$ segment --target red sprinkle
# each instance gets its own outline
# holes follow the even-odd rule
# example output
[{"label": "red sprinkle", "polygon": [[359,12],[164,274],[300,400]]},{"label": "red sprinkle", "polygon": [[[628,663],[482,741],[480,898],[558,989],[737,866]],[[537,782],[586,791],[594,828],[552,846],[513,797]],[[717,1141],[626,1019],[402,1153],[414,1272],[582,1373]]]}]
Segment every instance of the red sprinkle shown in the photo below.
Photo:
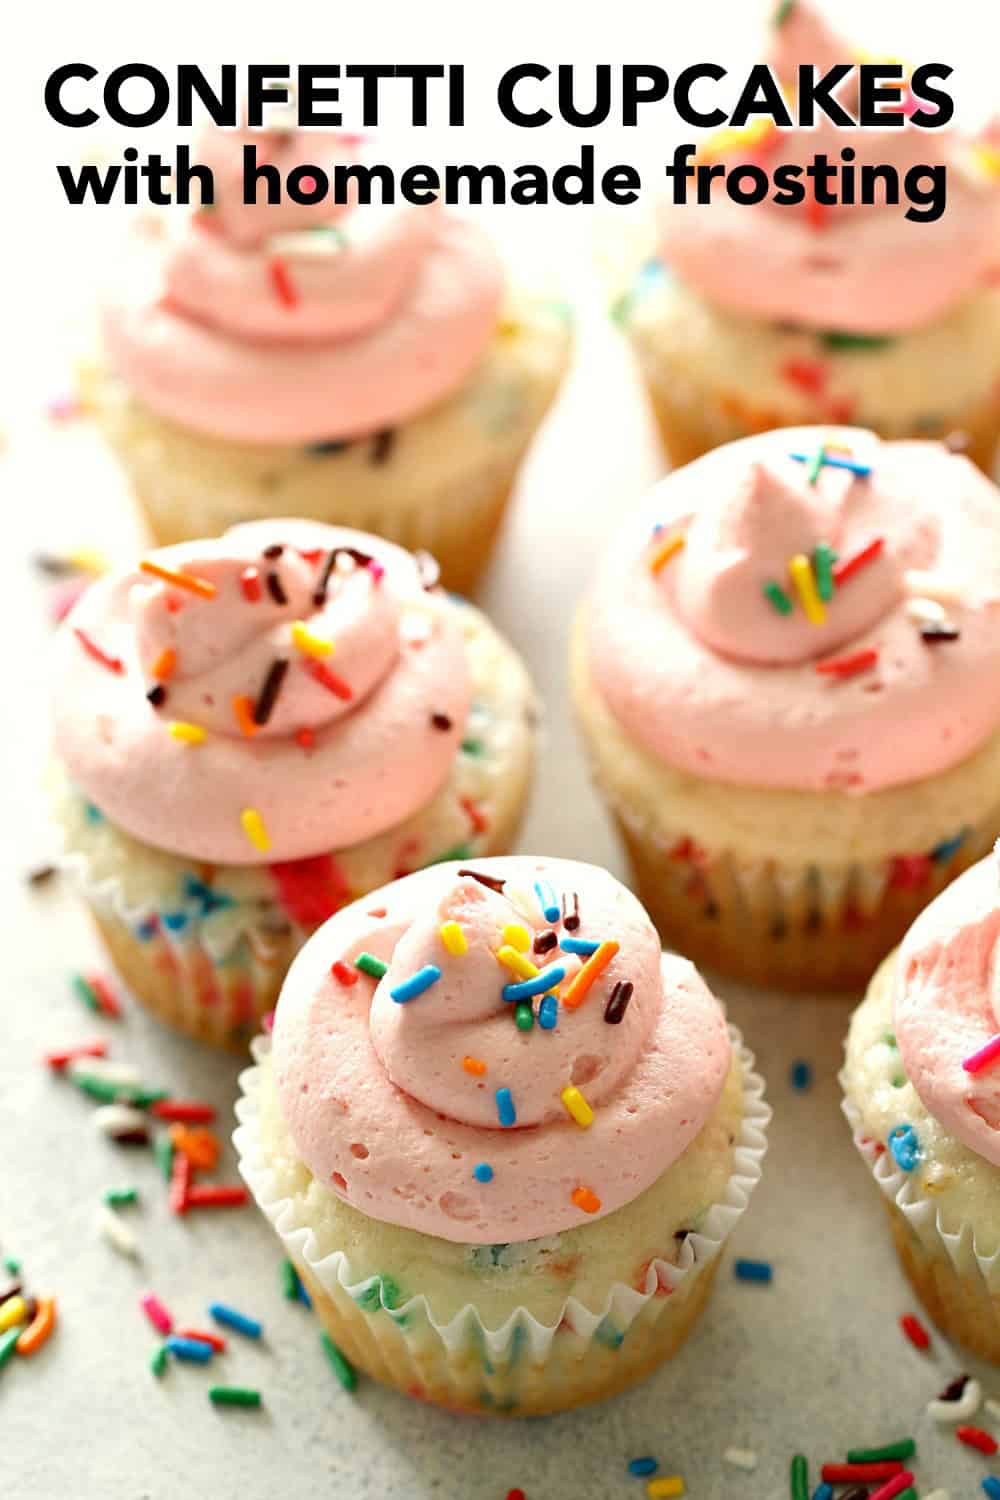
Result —
[{"label": "red sprinkle", "polygon": [[505,1500],[526,1500],[524,1491],[518,1487],[509,1490]]},{"label": "red sprinkle", "polygon": [[279,898],[287,915],[301,927],[311,928],[319,925],[352,900],[352,892],[340,867],[331,855],[319,855],[298,860],[273,863],[269,868],[278,889]]},{"label": "red sprinkle", "polygon": [[828,376],[827,367],[820,362],[802,358],[790,358],[780,367],[780,373],[787,383],[794,385],[808,394],[819,394],[825,388]]},{"label": "red sprinkle", "polygon": [[335,961],[331,966],[331,972],[334,978],[342,985],[351,986],[357,982],[359,971],[342,961]]},{"label": "red sprinkle", "polygon": [[806,208],[807,221],[811,229],[815,231],[821,231],[826,228],[828,216],[828,206],[822,203],[816,198],[814,189],[813,197],[807,201]]},{"label": "red sprinkle", "polygon": [[215,1108],[206,1102],[167,1099],[155,1101],[151,1106],[151,1112],[164,1121],[188,1123],[206,1123],[214,1120],[216,1116]]},{"label": "red sprinkle", "polygon": [[74,634],[85,651],[95,660],[107,669],[119,675],[123,675],[125,670],[124,665],[120,658],[114,657],[106,653],[79,627],[73,627]]},{"label": "red sprinkle", "polygon": [[929,877],[932,867],[932,861],[928,855],[920,854],[896,856],[892,859],[889,880],[890,887],[894,889],[912,890],[920,888]]},{"label": "red sprinkle", "polygon": [[315,742],[315,733],[310,727],[303,727],[296,731],[294,738],[299,746],[305,750],[311,749]]},{"label": "red sprinkle", "polygon": [[201,1207],[217,1207],[240,1206],[246,1203],[248,1198],[247,1189],[241,1185],[201,1185],[188,1187],[185,1199],[185,1205],[190,1208]]},{"label": "red sprinkle", "polygon": [[868,1500],[892,1500],[914,1484],[914,1475],[910,1472],[905,1470],[874,1491],[870,1492]]},{"label": "red sprinkle", "polygon": [[224,1352],[226,1348],[226,1340],[211,1332],[186,1328],[179,1330],[176,1336],[208,1344],[217,1352]]},{"label": "red sprinkle", "polygon": [[489,820],[475,801],[470,797],[459,798],[461,806],[469,819],[473,831],[477,833],[485,832],[489,827]]},{"label": "red sprinkle", "polygon": [[96,998],[101,1011],[117,1019],[121,1017],[122,1013],[121,1007],[107,980],[99,975],[87,974],[85,978]]},{"label": "red sprinkle", "polygon": [[169,1194],[169,1206],[176,1215],[183,1215],[187,1210],[192,1178],[192,1166],[189,1158],[183,1152],[175,1152],[173,1158]]},{"label": "red sprinkle", "polygon": [[272,286],[279,300],[287,308],[292,308],[298,305],[299,298],[293,282],[283,261],[278,258],[272,258],[269,264],[269,272]]},{"label": "red sprinkle", "polygon": [[902,1462],[896,1460],[866,1463],[830,1463],[822,1466],[821,1477],[824,1482],[831,1484],[854,1482],[867,1483],[894,1478],[904,1471]]},{"label": "red sprinkle", "polygon": [[347,682],[329,669],[323,662],[313,657],[303,659],[303,665],[308,674],[328,690],[343,701],[348,701],[353,698],[353,690]]},{"label": "red sprinkle", "polygon": [[837,658],[831,658],[815,663],[815,670],[818,674],[832,676],[840,680],[847,679],[866,672],[875,666],[879,657],[878,648],[866,648],[855,653]]},{"label": "red sprinkle", "polygon": [[998,1450],[998,1443],[990,1433],[980,1428],[973,1426],[957,1426],[956,1431],[956,1436],[960,1442],[975,1449],[986,1456],[993,1456]]},{"label": "red sprinkle", "polygon": [[930,1345],[930,1337],[923,1325],[917,1317],[911,1314],[900,1317],[900,1327],[913,1346],[922,1351],[928,1349]]},{"label": "red sprinkle", "polygon": [[257,602],[261,597],[261,588],[258,569],[249,565],[240,576],[240,588],[245,599],[249,602]]},{"label": "red sprinkle", "polygon": [[102,1040],[95,1041],[80,1044],[62,1051],[52,1052],[45,1055],[45,1061],[50,1068],[59,1071],[63,1070],[70,1062],[78,1058],[89,1057],[104,1057],[107,1053],[107,1044]]},{"label": "red sprinkle", "polygon": [[877,558],[884,549],[885,541],[884,537],[877,537],[863,548],[846,558],[838,561],[832,568],[832,577],[836,586],[841,586],[859,570]]}]

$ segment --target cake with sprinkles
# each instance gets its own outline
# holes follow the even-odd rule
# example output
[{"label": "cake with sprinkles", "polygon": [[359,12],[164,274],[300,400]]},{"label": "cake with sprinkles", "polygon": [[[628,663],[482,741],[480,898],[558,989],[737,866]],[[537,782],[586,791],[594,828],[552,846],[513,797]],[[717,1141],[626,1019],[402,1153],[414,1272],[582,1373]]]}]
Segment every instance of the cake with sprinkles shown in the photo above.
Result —
[{"label": "cake with sprinkles", "polygon": [[208,1040],[245,1046],[273,1004],[289,962],[307,935],[340,908],[386,881],[436,861],[499,853],[509,848],[526,802],[533,761],[536,714],[534,692],[520,660],[477,610],[440,590],[434,561],[365,534],[310,521],[248,523],[215,540],[159,549],[92,585],[60,628],[54,648],[52,801],[64,863],[78,883],[115,963],[138,997],[163,1018]]},{"label": "cake with sprinkles", "polygon": [[1000,824],[1000,493],[970,462],[941,443],[881,440],[871,432],[847,428],[795,428],[761,434],[715,450],[668,477],[607,548],[572,639],[573,698],[596,778],[629,846],[639,892],[668,942],[696,960],[756,980],[795,988],[862,986],[919,912],[944,885],[991,848]]},{"label": "cake with sprinkles", "polygon": [[570,336],[566,305],[542,286],[543,272],[521,285],[482,230],[439,205],[380,204],[343,203],[266,202],[263,180],[252,203],[243,203],[243,148],[255,146],[258,162],[286,177],[304,163],[366,167],[384,159],[384,149],[349,133],[298,130],[292,121],[262,130],[212,130],[195,154],[214,174],[214,203],[139,219],[107,276],[102,315],[104,354],[88,373],[86,395],[123,463],[158,543],[171,544],[221,532],[235,524],[287,514],[360,528],[437,555],[448,587],[469,590],[490,552],[517,468],[557,390],[568,360]]},{"label": "cake with sprinkles", "polygon": [[657,933],[636,898],[602,869],[562,860],[523,857],[455,862],[409,876],[340,911],[305,945],[285,981],[272,1035],[255,1045],[256,1067],[244,1075],[236,1139],[243,1175],[284,1243],[328,1334],[350,1362],[413,1396],[459,1409],[504,1416],[560,1410],[606,1396],[640,1379],[677,1350],[708,1296],[721,1245],[744,1210],[761,1170],[769,1112],[750,1056],[690,961],[662,954]]},{"label": "cake with sprinkles", "polygon": [[[972,135],[957,128],[842,128],[822,115],[814,129],[782,129],[759,119],[742,130],[725,129],[701,142],[695,163],[726,168],[757,167],[772,176],[784,166],[803,167],[821,152],[839,173],[844,160],[860,182],[860,171],[886,165],[901,183],[919,163],[947,173],[947,202],[936,221],[912,222],[903,190],[894,204],[880,179],[875,203],[845,202],[838,186],[825,204],[809,180],[802,204],[733,201],[717,178],[707,202],[666,202],[660,207],[652,254],[618,303],[616,315],[636,353],[668,453],[675,466],[725,442],[773,427],[823,421],[869,427],[889,438],[939,437],[961,430],[976,462],[990,473],[1000,427],[1000,161],[994,129]],[[792,98],[799,67],[875,62],[838,36],[809,0],[775,0],[763,57]],[[854,74],[834,94],[848,110],[857,102]],[[918,106],[904,78],[899,107],[907,119]]]},{"label": "cake with sprinkles", "polygon": [[1000,953],[1000,845],[938,897],[918,918],[898,949],[881,965],[851,1022],[843,1071],[844,1107],[857,1146],[885,1200],[902,1266],[931,1317],[945,1334],[986,1359],[1000,1363]]}]

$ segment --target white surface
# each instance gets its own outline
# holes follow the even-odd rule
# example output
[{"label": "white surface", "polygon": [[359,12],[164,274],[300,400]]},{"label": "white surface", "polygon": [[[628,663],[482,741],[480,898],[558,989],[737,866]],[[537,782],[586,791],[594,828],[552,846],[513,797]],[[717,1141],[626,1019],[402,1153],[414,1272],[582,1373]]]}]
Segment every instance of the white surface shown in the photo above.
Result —
[{"label": "white surface", "polygon": [[[511,1424],[442,1415],[364,1381],[351,1399],[328,1370],[309,1314],[280,1296],[277,1241],[253,1209],[171,1218],[164,1186],[147,1154],[112,1147],[93,1132],[88,1101],[38,1063],[42,1051],[105,1031],[117,1058],[138,1062],[148,1080],[216,1102],[225,1129],[239,1064],[167,1034],[132,1006],[123,1025],[95,1023],[68,991],[68,972],[100,962],[83,917],[57,886],[28,892],[21,874],[45,855],[44,815],[35,789],[44,751],[44,656],[47,634],[42,591],[25,558],[84,542],[127,557],[131,533],[117,477],[84,423],[58,428],[39,419],[40,402],[65,384],[58,359],[76,339],[65,313],[78,305],[100,255],[95,225],[58,206],[48,177],[57,143],[49,130],[34,146],[14,132],[41,232],[7,241],[5,385],[0,417],[11,447],[0,465],[4,510],[2,818],[6,1022],[0,1056],[0,1250],[21,1256],[30,1290],[59,1297],[60,1327],[41,1354],[0,1371],[3,1493],[17,1500],[170,1500],[182,1494],[234,1497],[407,1496],[419,1500],[500,1500],[517,1484],[530,1500],[591,1500],[644,1494],[625,1466],[638,1453],[658,1455],[663,1473],[682,1472],[696,1500],[742,1493],[760,1500],[787,1495],[790,1453],[809,1453],[815,1483],[819,1461],[912,1432],[919,1438],[919,1482],[971,1497],[990,1466],[923,1415],[925,1402],[970,1361],[935,1337],[931,1356],[917,1355],[895,1324],[915,1303],[896,1265],[880,1207],[839,1113],[836,1074],[848,1007],[836,1001],[787,1000],[719,985],[764,1070],[776,1115],[764,1180],[737,1235],[736,1251],[774,1261],[771,1288],[735,1283],[728,1260],[705,1318],[682,1355],[634,1393],[573,1415]],[[579,366],[530,466],[482,601],[529,659],[548,706],[548,734],[523,847],[625,868],[576,746],[565,689],[566,625],[604,537],[656,471],[657,459],[625,351],[603,321],[585,250],[587,217],[559,217],[552,234],[584,312]],[[112,25],[113,8],[68,10],[57,27],[41,12],[15,88],[68,57],[261,57],[287,20],[290,57],[316,53],[314,6],[270,8],[265,27],[253,10],[179,6],[167,41],[151,17],[146,38]],[[720,54],[712,33],[737,33],[748,6],[708,7],[683,19],[684,47],[670,42],[671,6],[658,13],[663,45],[650,47],[638,25],[647,8],[632,3],[596,20],[577,7],[509,7],[502,59],[663,55],[667,64]],[[151,1286],[185,1325],[205,1325],[207,1302],[223,1298],[264,1320],[267,1340],[258,1347],[235,1337],[215,1368],[175,1365],[160,1383],[146,1369],[155,1338],[138,1307],[138,1295]],[[491,69],[490,37],[447,25],[457,9],[401,12],[396,57],[451,56]],[[99,1236],[94,1222],[103,1190],[125,1182],[141,1188],[141,1207],[123,1210],[144,1246],[139,1266],[121,1259]],[[387,7],[373,7],[325,56],[384,57]],[[214,1411],[203,1392],[213,1380],[261,1387],[262,1412]],[[723,1465],[728,1445],[757,1449],[761,1465],[749,1476]],[[817,1082],[805,1095],[790,1090],[787,1073],[794,1058],[810,1060]],[[41,110],[35,92],[26,106],[29,135]],[[1000,1392],[1000,1375],[981,1370],[986,1393]],[[940,9],[909,6],[931,29]]]}]

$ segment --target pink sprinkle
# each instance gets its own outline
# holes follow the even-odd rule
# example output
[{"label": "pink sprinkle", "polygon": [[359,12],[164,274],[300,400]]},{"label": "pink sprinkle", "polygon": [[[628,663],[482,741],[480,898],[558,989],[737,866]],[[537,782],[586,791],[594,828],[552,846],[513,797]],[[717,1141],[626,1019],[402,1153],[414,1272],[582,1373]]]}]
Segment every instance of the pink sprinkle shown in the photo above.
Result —
[{"label": "pink sprinkle", "polygon": [[890,1479],[876,1490],[870,1493],[869,1500],[892,1500],[914,1483],[914,1475],[909,1471],[903,1471]]},{"label": "pink sprinkle", "polygon": [[166,1308],[154,1294],[148,1293],[140,1298],[140,1305],[151,1323],[165,1337],[171,1333],[173,1326],[172,1319]]},{"label": "pink sprinkle", "polygon": [[383,565],[372,557],[368,562],[367,567],[373,578],[373,582],[378,583],[384,575],[385,569]]},{"label": "pink sprinkle", "polygon": [[986,1068],[1000,1057],[1000,1034],[997,1034],[981,1048],[962,1061],[962,1067],[967,1073],[975,1074]]},{"label": "pink sprinkle", "polygon": [[275,1016],[275,1012],[272,1008],[261,1017],[261,1023],[265,1032],[269,1033],[273,1031]]}]

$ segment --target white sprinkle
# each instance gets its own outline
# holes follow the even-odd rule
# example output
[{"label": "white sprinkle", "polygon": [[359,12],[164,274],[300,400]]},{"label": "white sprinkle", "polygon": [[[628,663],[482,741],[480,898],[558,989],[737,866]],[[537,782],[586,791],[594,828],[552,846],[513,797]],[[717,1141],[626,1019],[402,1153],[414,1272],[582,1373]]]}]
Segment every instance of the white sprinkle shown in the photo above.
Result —
[{"label": "white sprinkle", "polygon": [[109,1205],[101,1205],[98,1215],[98,1227],[102,1235],[118,1252],[127,1257],[137,1259],[141,1256],[137,1237],[116,1212]]},{"label": "white sprinkle", "polygon": [[111,1104],[102,1106],[95,1110],[92,1117],[96,1128],[101,1134],[111,1137],[129,1132],[147,1129],[147,1117],[140,1110],[121,1104]]},{"label": "white sprinkle", "polygon": [[732,1466],[748,1472],[752,1471],[756,1468],[758,1461],[758,1454],[752,1450],[730,1447],[723,1452],[723,1460]]},{"label": "white sprinkle", "polygon": [[939,574],[921,570],[908,570],[904,576],[904,585],[908,594],[912,596],[921,596],[945,604],[960,604],[963,600],[963,594],[959,587]]},{"label": "white sprinkle", "polygon": [[88,1076],[99,1079],[112,1085],[124,1087],[137,1087],[141,1082],[141,1073],[134,1065],[109,1059],[89,1057],[81,1057],[70,1060],[66,1071],[73,1077]]},{"label": "white sprinkle", "polygon": [[940,1488],[928,1493],[924,1496],[924,1500],[950,1500],[950,1495],[947,1490]]},{"label": "white sprinkle", "polygon": [[946,621],[946,614],[942,605],[933,599],[918,597],[909,600],[905,607],[907,617],[918,623],[940,623]]},{"label": "white sprinkle", "polygon": [[969,1378],[959,1399],[950,1401],[935,1399],[929,1402],[926,1409],[929,1416],[935,1421],[942,1424],[956,1424],[969,1421],[978,1411],[982,1401],[982,1391],[979,1382]]},{"label": "white sprinkle", "polygon": [[269,236],[268,246],[272,253],[302,260],[330,260],[343,253],[344,245],[340,235],[311,231],[295,231]]},{"label": "white sprinkle", "polygon": [[1000,1420],[1000,1402],[993,1398],[988,1398],[985,1402],[985,1407],[990,1416],[996,1420]]}]

